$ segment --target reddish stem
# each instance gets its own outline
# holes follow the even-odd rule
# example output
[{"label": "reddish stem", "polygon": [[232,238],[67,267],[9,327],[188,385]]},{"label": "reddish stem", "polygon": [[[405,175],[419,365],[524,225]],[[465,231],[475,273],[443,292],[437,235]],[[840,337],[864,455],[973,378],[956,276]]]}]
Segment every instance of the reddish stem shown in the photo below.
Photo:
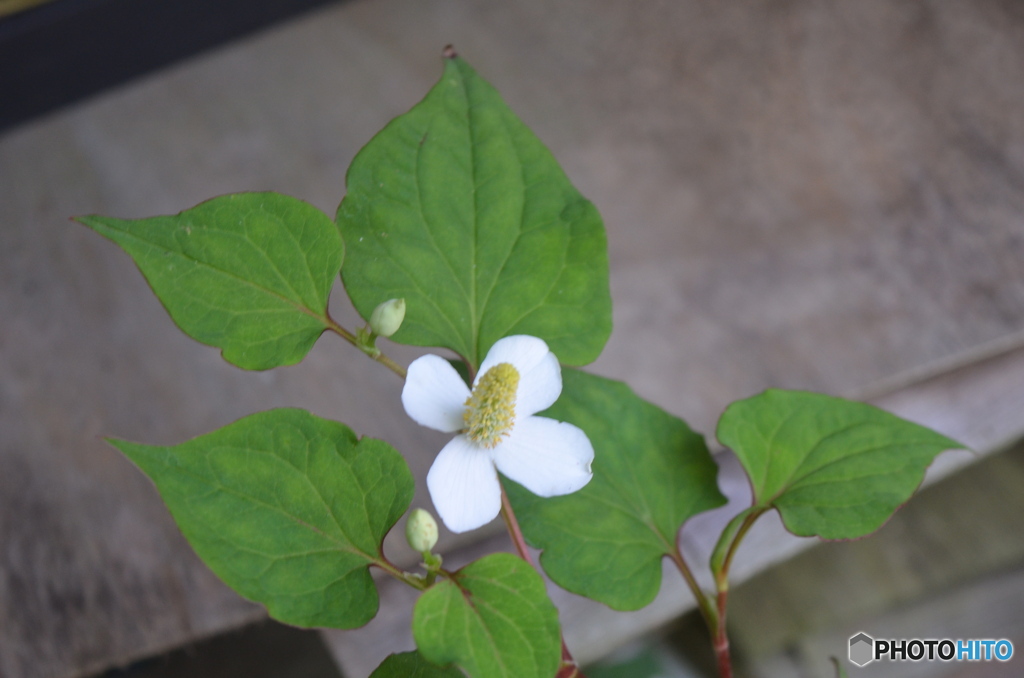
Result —
[{"label": "reddish stem", "polygon": [[556,678],[586,678],[579,669],[567,647],[563,637],[562,642],[562,663],[555,677]]},{"label": "reddish stem", "polygon": [[[538,568],[529,552],[521,530],[503,486],[501,492],[501,498],[502,506],[501,513],[519,556],[537,570]],[[561,641],[562,649],[562,662],[555,678],[586,678],[577,665],[567,646],[563,637]]]},{"label": "reddish stem", "polygon": [[536,569],[537,567],[532,558],[526,546],[525,540],[506,493],[502,485],[501,492],[501,501],[502,505],[501,512],[503,518],[505,522],[511,538],[516,548],[518,555]]},{"label": "reddish stem", "polygon": [[733,674],[728,636],[726,630],[726,605],[728,590],[718,591],[717,600],[717,619],[718,623],[713,636],[713,644],[718,666],[719,678],[732,678]]},{"label": "reddish stem", "polygon": [[720,570],[714,573],[717,592],[716,602],[717,612],[717,623],[713,633],[713,645],[716,656],[720,678],[732,678],[733,675],[729,642],[726,627],[726,615],[728,591],[729,591],[728,576],[732,560],[742,540],[754,523],[766,511],[762,509],[750,513],[746,517],[730,543]]}]

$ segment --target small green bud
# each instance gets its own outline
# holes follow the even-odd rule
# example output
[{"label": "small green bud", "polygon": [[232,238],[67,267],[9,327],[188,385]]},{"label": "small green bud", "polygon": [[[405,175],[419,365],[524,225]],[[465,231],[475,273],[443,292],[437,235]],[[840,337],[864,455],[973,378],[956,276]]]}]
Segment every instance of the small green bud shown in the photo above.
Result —
[{"label": "small green bud", "polygon": [[372,313],[369,322],[370,327],[377,336],[390,337],[400,328],[405,316],[406,306],[404,298],[399,298],[386,301],[377,306]]},{"label": "small green bud", "polygon": [[438,540],[438,526],[432,515],[425,510],[417,508],[410,513],[406,523],[406,537],[411,548],[422,554],[428,554]]}]

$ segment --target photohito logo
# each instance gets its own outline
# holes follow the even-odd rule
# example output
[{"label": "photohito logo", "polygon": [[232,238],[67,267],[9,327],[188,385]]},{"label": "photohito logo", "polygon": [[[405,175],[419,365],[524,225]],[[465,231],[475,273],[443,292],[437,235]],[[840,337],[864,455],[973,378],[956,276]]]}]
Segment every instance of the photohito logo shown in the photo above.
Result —
[{"label": "photohito logo", "polygon": [[891,661],[994,661],[1007,661],[1013,656],[1013,643],[1005,639],[955,639],[875,639],[863,632],[859,632],[849,639],[848,655],[850,662],[861,668],[872,661],[884,659]]},{"label": "photohito logo", "polygon": [[874,659],[873,654],[873,638],[862,632],[860,632],[849,639],[849,658],[851,662],[858,666],[863,667]]}]

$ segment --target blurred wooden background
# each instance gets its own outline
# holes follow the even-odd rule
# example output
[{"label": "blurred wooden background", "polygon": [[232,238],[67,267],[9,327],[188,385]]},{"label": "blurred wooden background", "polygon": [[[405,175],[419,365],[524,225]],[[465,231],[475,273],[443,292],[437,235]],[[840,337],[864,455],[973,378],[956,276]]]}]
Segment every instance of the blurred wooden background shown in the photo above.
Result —
[{"label": "blurred wooden background", "polygon": [[[582,1],[366,0],[336,4],[3,133],[0,145],[0,677],[67,678],[88,674],[259,619],[264,613],[222,586],[190,552],[147,479],[100,439],[103,434],[168,445],[211,430],[254,411],[281,405],[302,406],[396,445],[421,479],[444,440],[407,420],[399,405],[400,382],[350,347],[325,336],[302,365],[263,373],[243,373],[177,331],[126,255],[67,217],[90,212],[132,218],[177,212],[215,195],[242,190],[275,190],[303,198],[332,215],[344,191],[344,171],[355,152],[385,123],[417,102],[440,75],[440,49],[452,42],[550,147],[579,189],[599,206],[608,228],[616,329],[594,372],[628,380],[638,392],[710,435],[723,405],[769,386],[812,389],[870,400],[990,453],[1024,434],[1024,8],[1011,0],[888,1],[869,3],[754,1],[741,3]],[[691,605],[676,576],[650,610],[629,617],[561,595],[567,635],[591,659],[674,619]],[[384,616],[361,633],[325,635],[350,678],[359,678],[380,660],[380,645],[408,624]],[[768,521],[744,549],[747,576],[807,546]],[[700,557],[714,528],[729,516],[722,512],[692,521],[685,531],[688,554]],[[441,545],[456,561],[501,531],[494,526]],[[724,481],[738,507],[747,486],[725,455]],[[1008,613],[1024,614],[1019,586],[997,597]],[[344,325],[356,322],[339,288],[331,308]],[[997,496],[979,479],[967,501],[983,505]],[[962,453],[941,459],[946,471],[973,458]],[[399,540],[387,546],[397,560],[413,560]],[[916,548],[911,534],[885,549]],[[1018,556],[1000,566],[1003,573],[1022,569]],[[419,353],[398,347],[392,354],[406,362]],[[929,529],[943,535],[948,526],[937,516]],[[430,506],[421,482],[415,505]]]}]

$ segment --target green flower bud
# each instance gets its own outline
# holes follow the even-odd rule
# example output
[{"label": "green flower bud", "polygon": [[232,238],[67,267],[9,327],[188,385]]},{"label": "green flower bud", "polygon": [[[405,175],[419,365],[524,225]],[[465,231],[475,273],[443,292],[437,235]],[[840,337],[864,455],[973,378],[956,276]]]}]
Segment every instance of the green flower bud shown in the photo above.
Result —
[{"label": "green flower bud", "polygon": [[406,306],[404,298],[399,298],[386,301],[376,307],[372,313],[369,322],[370,327],[377,336],[390,337],[400,328],[405,316]]},{"label": "green flower bud", "polygon": [[422,554],[429,553],[438,540],[438,526],[432,515],[425,510],[417,508],[410,513],[406,523],[406,537],[411,548]]}]

